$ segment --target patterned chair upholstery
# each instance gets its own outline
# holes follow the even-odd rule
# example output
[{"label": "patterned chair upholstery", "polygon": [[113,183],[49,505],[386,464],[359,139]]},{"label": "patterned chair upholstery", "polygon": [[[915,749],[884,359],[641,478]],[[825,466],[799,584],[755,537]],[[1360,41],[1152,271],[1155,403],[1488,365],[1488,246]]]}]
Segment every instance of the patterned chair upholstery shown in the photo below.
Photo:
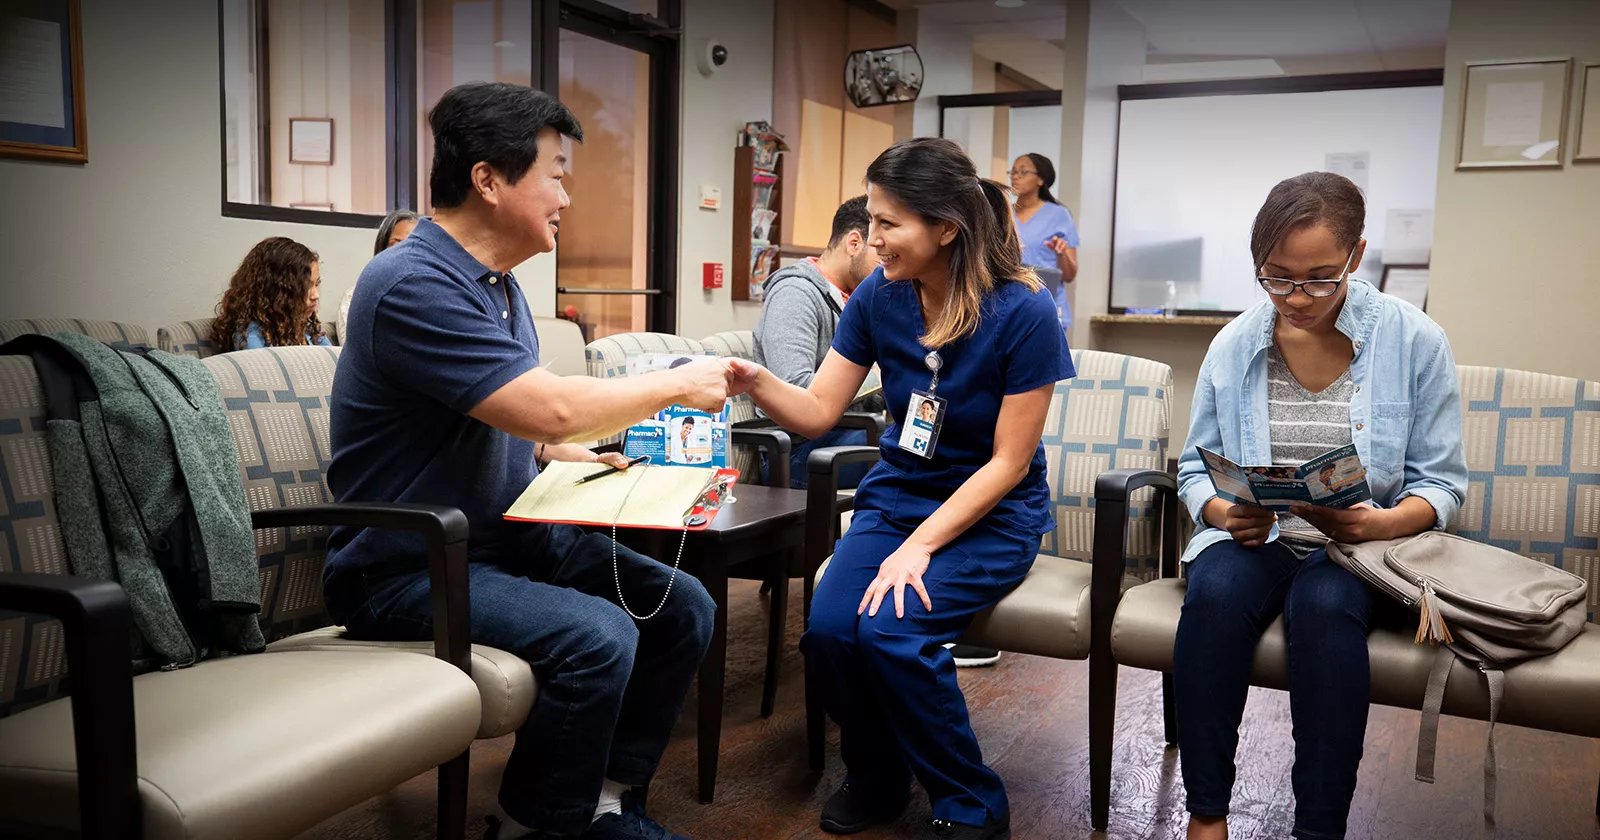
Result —
[{"label": "patterned chair upholstery", "polygon": [[754,360],[754,342],[753,331],[747,330],[718,332],[701,340],[700,343],[706,352],[721,357]]},{"label": "patterned chair upholstery", "polygon": [[[131,681],[144,838],[287,837],[431,768],[455,762],[450,784],[465,788],[464,750],[479,730],[483,701],[469,678],[447,661],[400,650],[326,652],[295,649],[294,634],[326,625],[320,581],[325,529],[318,527],[266,527],[255,531],[260,570],[263,628],[272,644],[266,653],[209,660],[182,670],[141,674]],[[329,502],[324,476],[329,459],[328,399],[338,351],[317,346],[227,353],[204,361],[217,380],[239,455],[246,498],[253,512]],[[0,611],[0,821],[64,831],[78,829],[72,702],[68,697],[65,634],[61,622],[35,614]],[[0,507],[0,596],[20,580],[14,573],[71,574],[57,516],[43,394],[31,361],[25,356],[0,356]],[[375,738],[375,732],[410,731],[407,739]],[[215,796],[220,778],[234,794]]]},{"label": "patterned chair upholstery", "polygon": [[[1100,737],[1109,742],[1116,674],[1109,657],[1109,619],[1122,593],[1158,573],[1164,556],[1175,565],[1175,533],[1163,532],[1163,511],[1175,511],[1175,480],[1164,471],[1170,429],[1171,367],[1157,362],[1100,351],[1076,350],[1072,352],[1077,377],[1057,383],[1042,437],[1057,530],[1043,537],[1039,557],[1023,582],[993,607],[977,616],[961,641],[989,648],[1069,660],[1090,659],[1091,751],[1099,755]],[[813,769],[821,768],[823,727],[820,707],[808,710],[808,731]],[[1093,768],[1094,787],[1109,789],[1109,745],[1102,765]],[[1167,492],[1165,501],[1154,498],[1158,486]],[[819,540],[825,552],[831,542]],[[816,576],[826,573],[824,561]]]},{"label": "patterned chair upholstery", "polygon": [[1600,605],[1600,383],[1514,370],[1463,366],[1458,368],[1463,406],[1464,441],[1469,473],[1469,491],[1452,529],[1462,536],[1501,547],[1578,574],[1589,582],[1588,620],[1595,623]]},{"label": "patterned chair upholstery", "polygon": [[[1458,366],[1463,412],[1463,441],[1469,469],[1469,493],[1453,527],[1456,532],[1573,571],[1589,580],[1589,621],[1582,633],[1558,653],[1509,667],[1504,672],[1504,697],[1498,722],[1591,737],[1600,737],[1600,717],[1592,711],[1600,705],[1600,625],[1594,623],[1600,596],[1600,383],[1514,370]],[[1170,672],[1176,628],[1184,595],[1184,581],[1168,576],[1128,591],[1115,616],[1111,642],[1117,663]],[[1415,621],[1406,625],[1379,626],[1368,636],[1373,703],[1419,709],[1435,651],[1414,641]],[[1482,677],[1460,660],[1453,665],[1442,707],[1445,714],[1486,719],[1489,698]],[[1257,649],[1252,677],[1254,685],[1283,689],[1288,686],[1286,645],[1281,618],[1268,629]]]},{"label": "patterned chair upholstery", "polygon": [[22,335],[61,332],[77,333],[89,336],[119,349],[131,349],[141,346],[149,346],[148,332],[141,326],[111,321],[75,319],[22,319],[18,320],[0,321],[0,345]]},{"label": "patterned chair upholstery", "polygon": [[171,353],[205,359],[222,352],[216,346],[211,337],[212,328],[215,318],[209,317],[179,322],[158,328],[157,341],[158,349]]},{"label": "patterned chair upholstery", "polygon": [[[157,348],[177,355],[183,355],[203,359],[219,354],[233,351],[217,347],[211,336],[215,317],[209,317],[179,322],[158,328],[157,333]],[[338,324],[324,321],[321,325],[333,346],[339,346]]]}]

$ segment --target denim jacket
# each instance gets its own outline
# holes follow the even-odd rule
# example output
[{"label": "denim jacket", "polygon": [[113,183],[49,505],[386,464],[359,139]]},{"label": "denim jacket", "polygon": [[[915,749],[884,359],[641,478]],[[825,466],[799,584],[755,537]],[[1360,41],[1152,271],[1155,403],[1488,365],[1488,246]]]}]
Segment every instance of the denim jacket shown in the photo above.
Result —
[{"label": "denim jacket", "polygon": [[[1352,279],[1335,327],[1352,340],[1354,352],[1350,373],[1355,386],[1350,405],[1351,438],[1366,469],[1374,504],[1388,509],[1410,495],[1426,499],[1437,513],[1436,528],[1445,529],[1461,506],[1469,484],[1462,437],[1462,417],[1456,367],[1444,330],[1420,310],[1357,279]],[[1212,342],[1200,370],[1193,402],[1189,435],[1179,463],[1179,495],[1199,529],[1185,551],[1183,561],[1188,562],[1210,545],[1231,538],[1228,532],[1205,524],[1200,512],[1216,493],[1196,446],[1213,450],[1243,465],[1271,464],[1271,446],[1268,416],[1267,351],[1274,341],[1275,308],[1264,300],[1228,324]],[[1279,538],[1276,524],[1269,539]]]}]

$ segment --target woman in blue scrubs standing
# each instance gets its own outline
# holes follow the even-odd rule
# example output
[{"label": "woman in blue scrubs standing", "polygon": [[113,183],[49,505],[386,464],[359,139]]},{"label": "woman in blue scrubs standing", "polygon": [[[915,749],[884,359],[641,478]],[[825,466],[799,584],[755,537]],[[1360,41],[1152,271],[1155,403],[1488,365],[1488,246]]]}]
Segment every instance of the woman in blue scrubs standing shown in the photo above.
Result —
[{"label": "woman in blue scrubs standing", "polygon": [[753,363],[732,362],[739,383],[781,425],[812,436],[834,426],[873,364],[879,365],[894,421],[881,440],[882,457],[857,489],[854,518],[814,596],[810,625],[800,644],[829,714],[839,725],[847,779],[824,806],[820,826],[831,833],[853,833],[896,818],[907,804],[913,774],[930,797],[933,818],[916,834],[917,839],[1002,840],[1009,838],[1010,810],[1000,777],[984,763],[948,649],[978,614],[1020,584],[1037,556],[1040,535],[1053,528],[1041,436],[1055,384],[1075,374],[1051,296],[1019,259],[1020,249],[1003,186],[980,178],[961,147],[945,139],[916,139],[885,150],[867,170],[870,241],[883,263],[850,297],[829,354],[807,390],[789,385]]},{"label": "woman in blue scrubs standing", "polygon": [[1013,192],[1017,195],[1014,212],[1022,248],[1022,260],[1025,265],[1057,269],[1061,274],[1061,282],[1055,294],[1061,326],[1065,329],[1072,325],[1072,310],[1066,288],[1075,280],[1078,269],[1077,250],[1080,244],[1079,235],[1071,212],[1051,194],[1050,188],[1055,183],[1056,175],[1053,165],[1046,156],[1029,152],[1016,158],[1008,174]]}]

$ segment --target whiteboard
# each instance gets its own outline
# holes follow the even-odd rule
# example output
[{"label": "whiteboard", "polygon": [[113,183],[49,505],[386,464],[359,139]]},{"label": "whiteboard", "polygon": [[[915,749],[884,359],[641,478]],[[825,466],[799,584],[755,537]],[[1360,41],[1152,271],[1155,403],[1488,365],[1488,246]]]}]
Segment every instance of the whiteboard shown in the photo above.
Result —
[{"label": "whiteboard", "polygon": [[1172,280],[1180,309],[1241,312],[1266,296],[1255,282],[1249,244],[1252,221],[1271,188],[1284,178],[1328,168],[1331,154],[1348,161],[1352,153],[1367,154],[1367,256],[1356,276],[1378,283],[1388,210],[1432,210],[1435,198],[1443,102],[1442,86],[1128,100],[1121,103],[1116,182],[1111,307],[1162,307]]}]

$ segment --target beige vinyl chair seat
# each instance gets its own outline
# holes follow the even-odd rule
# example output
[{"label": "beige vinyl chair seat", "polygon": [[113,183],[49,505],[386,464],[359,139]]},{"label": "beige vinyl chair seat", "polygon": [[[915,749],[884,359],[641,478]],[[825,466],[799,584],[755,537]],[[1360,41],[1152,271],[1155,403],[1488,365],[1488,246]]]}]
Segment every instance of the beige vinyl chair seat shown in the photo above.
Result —
[{"label": "beige vinyl chair seat", "polygon": [[[1600,649],[1600,625],[1590,623],[1578,637],[1556,654],[1507,667],[1499,722],[1600,738]],[[1111,645],[1118,664],[1159,671],[1171,671],[1176,631],[1185,591],[1183,580],[1161,579],[1127,590],[1114,618]],[[1372,703],[1419,709],[1437,648],[1414,643],[1415,628],[1395,625],[1377,627],[1369,636]],[[1484,719],[1489,708],[1486,682],[1469,664],[1459,661],[1453,666],[1443,706],[1444,714]],[[1270,626],[1257,647],[1251,681],[1255,686],[1288,689],[1288,662],[1282,617]]]},{"label": "beige vinyl chair seat", "polygon": [[[1089,616],[1092,567],[1089,563],[1040,554],[1022,583],[993,607],[978,614],[961,640],[966,643],[1018,653],[1064,659],[1085,659],[1089,656],[1090,636]],[[1138,578],[1124,576],[1123,591],[1128,592],[1139,583]],[[816,579],[819,583],[831,562],[831,556],[820,568]]]},{"label": "beige vinyl chair seat", "polygon": [[[538,694],[537,680],[529,663],[516,655],[496,648],[473,644],[472,649],[472,677],[481,699],[481,718],[477,734],[480,739],[496,738],[517,731],[527,719]],[[434,648],[432,641],[413,642],[371,641],[348,638],[343,627],[328,626],[286,638],[268,645],[268,651],[345,651],[359,653],[405,651],[433,658]]]},{"label": "beige vinyl chair seat", "polygon": [[[139,788],[144,840],[251,840],[291,836],[365,798],[379,794],[460,754],[470,745],[479,725],[479,700],[471,680],[442,659],[399,652],[377,653],[286,652],[239,656],[207,661],[191,668],[141,675],[133,681]],[[53,701],[0,719],[0,813],[43,827],[72,832],[78,825],[77,775],[71,705]]]}]

